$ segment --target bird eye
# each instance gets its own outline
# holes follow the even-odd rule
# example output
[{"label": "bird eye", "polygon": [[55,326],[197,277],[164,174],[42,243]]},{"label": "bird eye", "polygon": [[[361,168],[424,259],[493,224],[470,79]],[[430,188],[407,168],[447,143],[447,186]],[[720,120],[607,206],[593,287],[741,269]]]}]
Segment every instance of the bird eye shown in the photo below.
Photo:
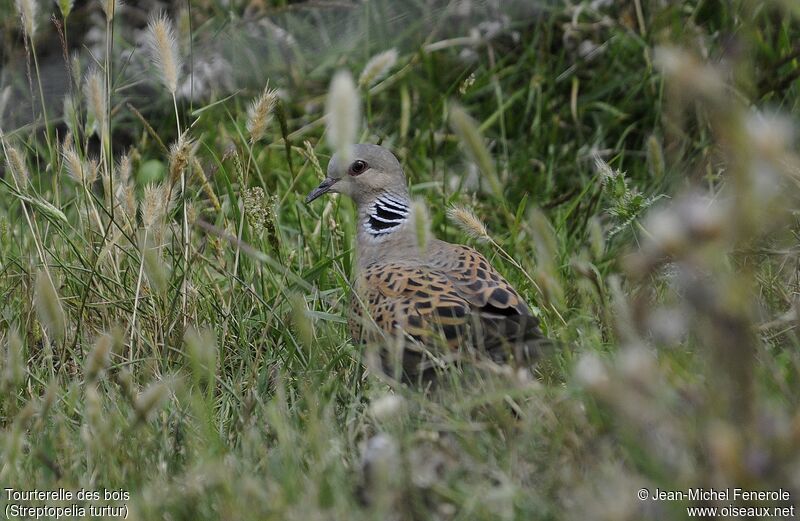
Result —
[{"label": "bird eye", "polygon": [[350,165],[348,173],[352,176],[356,176],[362,174],[367,168],[367,163],[361,160],[356,160]]}]

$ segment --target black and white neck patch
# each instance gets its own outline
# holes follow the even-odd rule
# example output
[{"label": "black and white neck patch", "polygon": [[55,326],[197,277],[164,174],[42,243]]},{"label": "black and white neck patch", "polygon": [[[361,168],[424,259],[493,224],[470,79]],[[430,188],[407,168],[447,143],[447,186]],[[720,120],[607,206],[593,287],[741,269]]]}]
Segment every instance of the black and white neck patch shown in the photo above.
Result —
[{"label": "black and white neck patch", "polygon": [[406,222],[409,217],[409,203],[405,200],[389,194],[383,194],[376,199],[370,206],[365,217],[364,225],[367,232],[374,237],[379,237],[390,233]]}]

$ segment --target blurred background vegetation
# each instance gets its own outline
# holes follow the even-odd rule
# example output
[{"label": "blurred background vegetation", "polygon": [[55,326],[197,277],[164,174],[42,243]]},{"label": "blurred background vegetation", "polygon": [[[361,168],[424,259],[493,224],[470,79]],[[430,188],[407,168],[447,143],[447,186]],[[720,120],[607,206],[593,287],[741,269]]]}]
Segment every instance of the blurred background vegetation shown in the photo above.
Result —
[{"label": "blurred background vegetation", "polygon": [[[0,193],[0,484],[18,489],[126,489],[132,519],[658,519],[687,517],[689,502],[639,501],[637,490],[737,487],[790,490],[793,505],[800,493],[800,355],[798,351],[798,160],[795,128],[800,99],[800,11],[795,1],[365,0],[137,2],[0,0],[0,125],[3,153]],[[441,387],[426,393],[368,372],[345,330],[354,227],[351,203],[337,197],[307,208],[302,199],[319,182],[331,152],[325,141],[325,100],[332,75],[346,69],[358,80],[363,107],[360,141],[385,144],[401,158],[414,194],[429,204],[432,231],[445,240],[470,241],[445,215],[450,205],[468,206],[486,223],[492,242],[475,244],[540,312],[544,330],[564,345],[534,373],[496,366],[446,370]],[[181,61],[173,96],[147,47],[148,21],[161,11],[171,22]],[[496,191],[449,124],[456,105],[470,115],[489,152],[502,189]],[[248,107],[267,87],[278,92],[263,135],[255,135]],[[394,48],[397,57],[377,71],[369,59]]]}]

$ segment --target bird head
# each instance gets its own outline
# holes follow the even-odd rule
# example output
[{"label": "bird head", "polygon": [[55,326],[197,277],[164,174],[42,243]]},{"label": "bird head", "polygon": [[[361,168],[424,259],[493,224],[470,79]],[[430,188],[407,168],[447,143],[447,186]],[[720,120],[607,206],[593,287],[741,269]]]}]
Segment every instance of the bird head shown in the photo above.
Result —
[{"label": "bird head", "polygon": [[371,200],[378,195],[385,192],[400,194],[407,193],[405,177],[401,165],[392,152],[382,146],[369,144],[357,144],[352,146],[349,157],[345,157],[339,153],[334,154],[329,163],[325,180],[306,197],[307,204],[326,193],[341,193],[348,196],[358,204],[362,202]]}]

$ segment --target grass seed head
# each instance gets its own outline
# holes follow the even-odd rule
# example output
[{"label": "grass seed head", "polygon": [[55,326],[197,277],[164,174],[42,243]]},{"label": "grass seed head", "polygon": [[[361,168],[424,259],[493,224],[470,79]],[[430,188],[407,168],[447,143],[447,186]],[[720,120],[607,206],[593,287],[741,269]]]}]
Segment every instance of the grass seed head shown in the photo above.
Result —
[{"label": "grass seed head", "polygon": [[25,375],[25,358],[23,344],[21,337],[16,329],[12,329],[8,332],[6,344],[5,362],[2,373],[0,376],[0,388],[5,392],[10,392],[14,391],[23,383]]},{"label": "grass seed head", "polygon": [[178,73],[181,66],[176,37],[171,20],[163,12],[152,17],[148,23],[146,42],[151,56],[160,72],[162,81],[171,94],[175,94],[178,84]]},{"label": "grass seed head", "polygon": [[216,371],[217,355],[218,351],[214,334],[212,330],[206,329],[199,331],[191,327],[187,332],[184,338],[192,369],[196,376],[209,382],[213,380]]},{"label": "grass seed head", "polygon": [[28,185],[30,178],[30,173],[21,153],[17,148],[9,144],[6,147],[6,158],[8,166],[16,183],[20,191],[25,191]]},{"label": "grass seed head", "polygon": [[289,299],[291,307],[291,316],[294,330],[301,345],[307,349],[311,349],[314,344],[314,325],[311,320],[307,315],[308,307],[305,298],[300,293],[292,293]]},{"label": "grass seed head", "polygon": [[393,511],[397,511],[396,501],[398,500],[399,481],[403,478],[396,470],[402,467],[400,460],[400,448],[396,439],[387,433],[378,433],[367,440],[361,454],[361,467],[363,474],[363,481],[365,485],[364,495],[369,503]]},{"label": "grass seed head", "polygon": [[593,392],[606,390],[610,384],[610,378],[606,367],[598,355],[592,352],[583,355],[578,361],[575,368],[575,375],[579,383]]},{"label": "grass seed head", "polygon": [[318,158],[311,143],[308,140],[304,141],[305,154],[308,160],[310,161],[315,172],[319,178],[325,178],[325,173],[321,166]]},{"label": "grass seed head", "polygon": [[[81,84],[81,75],[83,70],[81,62],[81,57],[79,52],[76,51],[71,54],[70,58],[69,69],[72,75],[72,79],[73,85],[78,86]],[[73,99],[73,96],[67,96],[71,99]]]},{"label": "grass seed head", "polygon": [[39,418],[37,423],[43,423],[46,419],[52,407],[57,400],[61,392],[60,386],[56,380],[52,380],[47,386],[41,401],[39,411]]},{"label": "grass seed head", "polygon": [[606,242],[601,221],[600,219],[594,216],[587,221],[587,228],[589,235],[589,242],[592,255],[595,260],[601,259],[604,254],[606,246]]},{"label": "grass seed head", "polygon": [[692,95],[705,97],[707,101],[714,102],[724,97],[725,84],[719,72],[712,66],[703,62],[686,50],[675,47],[664,46],[655,48],[654,57],[654,63],[672,85],[680,96]]},{"label": "grass seed head", "polygon": [[98,427],[102,425],[102,401],[97,388],[95,385],[90,384],[86,386],[84,393],[85,405],[85,418],[88,424],[93,427]]},{"label": "grass seed head", "polygon": [[36,280],[35,303],[40,320],[52,337],[59,341],[63,339],[65,335],[65,315],[59,297],[51,279],[45,271],[40,271]]},{"label": "grass seed head", "polygon": [[66,20],[70,14],[74,6],[74,0],[56,0],[63,19]]},{"label": "grass seed head", "polygon": [[92,185],[98,176],[99,168],[99,162],[95,159],[90,159],[87,164],[86,173],[86,181],[87,185]]},{"label": "grass seed head", "polygon": [[244,211],[250,225],[255,232],[261,232],[264,228],[270,214],[269,206],[269,202],[262,187],[252,187],[245,190],[243,194],[243,201]]},{"label": "grass seed head", "polygon": [[113,343],[113,337],[109,334],[102,334],[98,339],[87,361],[86,370],[86,375],[87,381],[92,382],[96,380],[105,369],[108,364]]},{"label": "grass seed head", "polygon": [[[122,4],[121,0],[100,0],[101,6],[106,17],[108,21],[113,20],[116,13],[120,8]],[[60,0],[58,1],[64,1]]]},{"label": "grass seed head", "polygon": [[129,155],[125,154],[120,160],[119,164],[116,170],[117,174],[117,179],[115,183],[116,199],[116,203],[121,209],[128,222],[133,223],[135,220],[137,207],[134,187],[131,181],[131,164]]},{"label": "grass seed head", "polygon": [[[144,271],[153,293],[162,297],[166,296],[166,294],[169,284],[169,276],[168,269],[164,262],[160,253],[160,246],[152,247],[143,244],[144,267]],[[163,241],[163,232],[157,228],[153,235],[154,235],[153,241],[156,245],[160,245]]]},{"label": "grass seed head", "polygon": [[396,418],[402,414],[406,406],[404,398],[398,394],[389,393],[375,399],[370,403],[369,410],[373,418],[380,422],[384,422]]},{"label": "grass seed head", "polygon": [[247,121],[247,129],[250,136],[250,142],[254,143],[263,138],[271,120],[271,115],[278,98],[276,90],[270,89],[268,83],[259,97],[252,101],[248,108]]},{"label": "grass seed head", "polygon": [[221,209],[221,205],[212,185],[210,182],[202,165],[197,157],[193,155],[192,160],[192,164],[193,172],[200,181],[203,190],[211,202],[215,210],[220,211]]},{"label": "grass seed head", "polygon": [[398,52],[394,49],[390,49],[374,56],[367,62],[359,78],[359,86],[364,87],[370,87],[379,81],[396,65],[398,57]]},{"label": "grass seed head", "polygon": [[89,111],[96,121],[98,135],[101,135],[102,130],[105,126],[105,120],[107,109],[106,104],[105,81],[101,72],[97,69],[92,69],[87,74],[84,81],[84,94],[88,102]]},{"label": "grass seed head", "polygon": [[38,25],[37,21],[38,11],[38,5],[36,0],[15,0],[16,9],[21,19],[22,27],[25,34],[29,39],[33,40],[35,36]]},{"label": "grass seed head", "polygon": [[120,159],[116,169],[117,180],[117,184],[124,186],[128,185],[131,181],[131,164],[130,155],[126,153]]},{"label": "grass seed head", "polygon": [[196,142],[183,133],[178,140],[170,147],[169,164],[169,169],[170,185],[174,185],[179,181],[189,165],[191,160],[194,156],[196,146]]},{"label": "grass seed head", "polygon": [[0,123],[2,123],[4,113],[10,99],[11,95],[11,87],[7,85],[0,93]]},{"label": "grass seed head", "polygon": [[71,135],[69,133],[62,144],[62,161],[68,175],[71,178],[76,182],[82,185],[86,182],[86,172],[85,166],[74,147]]},{"label": "grass seed head", "polygon": [[555,232],[549,220],[542,211],[535,209],[531,214],[531,220],[533,235],[537,253],[537,259],[540,264],[545,264],[549,267],[556,267],[559,253],[558,248],[558,243]]},{"label": "grass seed head", "polygon": [[331,83],[326,105],[328,141],[331,147],[342,156],[343,163],[347,163],[351,153],[351,148],[356,139],[361,117],[360,99],[351,75],[346,71],[339,71],[334,76]]},{"label": "grass seed head", "polygon": [[488,182],[491,190],[496,197],[502,197],[503,192],[494,163],[476,122],[459,104],[451,104],[449,111],[449,119],[450,125],[470,158],[477,166]]},{"label": "grass seed head", "polygon": [[143,195],[140,207],[140,211],[143,224],[145,228],[152,228],[157,225],[163,225],[164,220],[169,211],[170,204],[169,187],[166,183],[159,183],[146,185],[143,190]]},{"label": "grass seed head", "polygon": [[169,393],[169,388],[165,382],[160,381],[152,384],[137,396],[134,403],[134,408],[140,421],[146,421],[149,416],[165,401]]},{"label": "grass seed head", "polygon": [[137,387],[132,374],[129,369],[122,368],[114,374],[114,380],[120,388],[123,395],[131,404],[135,404],[137,393]]},{"label": "grass seed head", "polygon": [[647,140],[647,161],[651,174],[655,179],[659,179],[663,178],[665,171],[665,164],[662,146],[660,140],[655,135],[651,135]]},{"label": "grass seed head", "polygon": [[758,153],[768,159],[774,159],[781,158],[787,150],[791,150],[793,144],[796,140],[796,130],[791,119],[778,113],[762,112],[753,110],[747,114],[744,124],[748,142],[752,144]]},{"label": "grass seed head", "polygon": [[481,241],[486,241],[491,240],[485,225],[469,207],[453,205],[447,211],[447,217],[459,227],[465,234],[474,239]]}]

